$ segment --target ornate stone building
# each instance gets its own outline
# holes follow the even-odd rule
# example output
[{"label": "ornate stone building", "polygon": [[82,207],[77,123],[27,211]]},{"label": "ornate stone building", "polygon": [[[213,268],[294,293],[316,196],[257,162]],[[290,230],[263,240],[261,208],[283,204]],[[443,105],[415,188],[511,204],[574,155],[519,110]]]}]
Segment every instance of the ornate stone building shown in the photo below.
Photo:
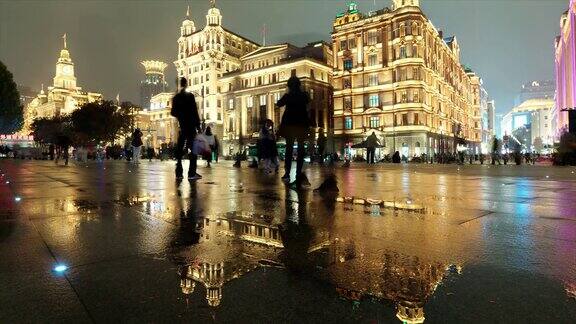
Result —
[{"label": "ornate stone building", "polygon": [[57,61],[55,75],[53,79],[53,86],[48,87],[46,92],[43,86],[40,92],[25,108],[25,120],[24,131],[29,133],[31,123],[35,118],[48,117],[71,113],[85,103],[98,101],[102,100],[102,95],[99,93],[83,91],[81,87],[77,86],[77,80],[74,71],[74,65],[67,47],[66,35],[63,36],[64,41],[63,48],[60,52],[60,56]]},{"label": "ornate stone building", "polygon": [[179,76],[187,78],[189,82],[188,91],[192,92],[198,97],[200,113],[207,123],[215,125],[215,131],[218,135],[222,135],[223,115],[223,104],[219,96],[221,90],[218,80],[224,73],[240,69],[240,57],[257,49],[259,45],[222,27],[222,16],[220,10],[215,6],[215,1],[211,1],[211,6],[206,16],[206,24],[203,29],[197,30],[195,23],[190,19],[189,9],[180,29],[180,37],[178,41],[178,59],[174,62]]},{"label": "ornate stone building", "polygon": [[278,128],[284,108],[276,108],[275,104],[286,91],[286,81],[293,75],[299,77],[305,90],[310,94],[311,102],[308,107],[310,116],[316,127],[316,132],[322,129],[330,142],[333,134],[332,115],[332,87],[331,48],[323,42],[317,42],[300,48],[287,43],[262,47],[241,57],[239,70],[225,74],[220,80],[222,92],[222,99],[225,106],[224,145],[223,150],[224,155],[230,155],[238,151],[239,140],[241,136],[244,144],[256,141],[262,120],[271,119]]},{"label": "ornate stone building", "polygon": [[556,103],[552,113],[552,117],[554,122],[555,138],[558,141],[562,133],[568,131],[576,133],[576,35],[576,0],[571,0],[568,9],[562,16],[560,22],[560,35],[556,38],[555,51],[556,91]]},{"label": "ornate stone building", "polygon": [[145,144],[154,148],[157,150],[161,148],[163,144],[174,144],[177,142],[178,132],[178,122],[175,118],[171,116],[171,106],[174,93],[170,92],[164,92],[153,96],[150,101],[150,109],[139,112],[139,120],[142,123],[138,125],[142,129],[144,134],[147,135]]},{"label": "ornate stone building", "polygon": [[469,146],[479,146],[481,135],[481,126],[475,124],[475,117],[479,114],[471,79],[460,62],[460,48],[456,37],[444,38],[442,32],[436,29],[420,8],[418,0],[393,0],[393,7],[362,14],[354,2],[350,3],[346,11],[338,15],[333,23],[334,119],[335,136],[340,148],[345,148],[362,141],[374,131],[385,146],[377,155],[388,154],[398,150],[402,155],[409,157],[425,153],[452,152],[456,150],[457,137],[467,141]]}]

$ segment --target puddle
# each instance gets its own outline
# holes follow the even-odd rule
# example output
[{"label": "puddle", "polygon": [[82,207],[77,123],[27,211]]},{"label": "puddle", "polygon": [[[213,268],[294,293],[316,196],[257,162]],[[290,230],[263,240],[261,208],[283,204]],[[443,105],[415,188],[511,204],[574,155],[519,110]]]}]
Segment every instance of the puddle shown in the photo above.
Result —
[{"label": "puddle", "polygon": [[377,210],[376,205],[380,208],[387,209],[400,210],[412,212],[417,213],[425,213],[426,210],[424,206],[414,202],[411,198],[407,198],[402,200],[394,201],[388,201],[376,199],[369,198],[350,197],[337,197],[335,202],[342,203],[349,206],[346,208],[345,206],[345,210],[352,210],[351,205],[359,205],[368,206],[371,214],[373,210]]}]

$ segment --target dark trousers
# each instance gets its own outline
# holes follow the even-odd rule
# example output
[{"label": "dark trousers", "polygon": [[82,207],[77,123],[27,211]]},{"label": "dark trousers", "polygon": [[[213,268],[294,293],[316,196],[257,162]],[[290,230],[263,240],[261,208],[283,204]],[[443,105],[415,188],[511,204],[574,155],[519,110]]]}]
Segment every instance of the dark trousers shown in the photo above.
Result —
[{"label": "dark trousers", "polygon": [[375,162],[375,152],[376,148],[372,147],[373,148],[368,147],[370,148],[367,148],[367,163],[372,164],[376,163]]},{"label": "dark trousers", "polygon": [[289,174],[291,169],[293,156],[293,152],[294,142],[296,141],[298,142],[297,153],[297,165],[296,174],[298,178],[302,172],[303,166],[305,153],[304,138],[287,137],[286,139],[285,170],[286,174]]},{"label": "dark trousers", "polygon": [[197,169],[197,156],[194,154],[192,154],[192,148],[194,140],[196,136],[196,131],[182,131],[182,129],[179,133],[176,149],[175,155],[177,160],[176,173],[177,176],[183,176],[182,159],[186,151],[190,149],[189,157],[190,163],[188,172],[188,176],[195,176]]}]

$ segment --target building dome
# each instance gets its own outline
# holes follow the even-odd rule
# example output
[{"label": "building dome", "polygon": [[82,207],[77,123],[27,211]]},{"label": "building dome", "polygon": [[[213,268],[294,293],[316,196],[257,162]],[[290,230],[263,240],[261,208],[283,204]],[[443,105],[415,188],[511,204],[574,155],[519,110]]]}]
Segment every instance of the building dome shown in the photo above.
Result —
[{"label": "building dome", "polygon": [[219,9],[215,7],[211,7],[208,11],[207,15],[206,16],[207,21],[207,25],[212,26],[220,26],[222,21],[222,17],[221,13]]}]

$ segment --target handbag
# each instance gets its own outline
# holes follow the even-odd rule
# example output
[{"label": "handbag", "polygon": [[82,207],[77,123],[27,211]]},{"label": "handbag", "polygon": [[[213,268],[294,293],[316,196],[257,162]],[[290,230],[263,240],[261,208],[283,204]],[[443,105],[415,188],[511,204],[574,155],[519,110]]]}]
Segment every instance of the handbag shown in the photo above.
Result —
[{"label": "handbag", "polygon": [[203,134],[198,134],[195,138],[193,142],[192,150],[192,154],[197,155],[206,156],[211,153],[211,149],[206,138]]}]

